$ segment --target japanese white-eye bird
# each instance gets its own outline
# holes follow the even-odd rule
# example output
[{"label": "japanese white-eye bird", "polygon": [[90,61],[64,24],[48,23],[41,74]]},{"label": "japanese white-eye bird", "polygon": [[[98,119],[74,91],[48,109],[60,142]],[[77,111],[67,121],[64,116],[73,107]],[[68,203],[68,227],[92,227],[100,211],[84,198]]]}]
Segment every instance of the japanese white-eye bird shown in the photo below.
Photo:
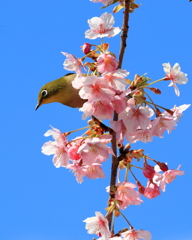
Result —
[{"label": "japanese white-eye bird", "polygon": [[72,83],[71,83],[77,75],[73,73],[69,73],[62,77],[46,84],[40,89],[38,96],[38,102],[35,109],[36,110],[42,105],[54,102],[58,102],[67,106],[75,108],[80,108],[86,100],[83,100],[79,95],[79,89],[77,89],[73,88]]}]

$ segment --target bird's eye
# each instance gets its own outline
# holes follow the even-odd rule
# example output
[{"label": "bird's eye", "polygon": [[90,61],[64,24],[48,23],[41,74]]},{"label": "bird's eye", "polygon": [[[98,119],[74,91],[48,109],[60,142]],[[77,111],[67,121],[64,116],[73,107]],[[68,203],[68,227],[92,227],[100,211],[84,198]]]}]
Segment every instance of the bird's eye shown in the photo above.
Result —
[{"label": "bird's eye", "polygon": [[41,93],[43,97],[46,97],[48,93],[47,90],[43,90]]}]

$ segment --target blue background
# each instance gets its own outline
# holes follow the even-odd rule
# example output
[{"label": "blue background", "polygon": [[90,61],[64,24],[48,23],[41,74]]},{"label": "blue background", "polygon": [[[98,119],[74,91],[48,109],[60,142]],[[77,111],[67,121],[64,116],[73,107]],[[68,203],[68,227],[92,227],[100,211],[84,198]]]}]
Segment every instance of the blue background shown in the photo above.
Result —
[{"label": "blue background", "polygon": [[[87,19],[112,11],[112,7],[100,10],[101,4],[92,3],[88,0],[80,1],[71,1],[19,0],[15,1],[8,0],[0,2],[0,39],[1,53],[0,74],[1,84],[0,93],[1,115],[1,146],[0,173],[0,240],[56,240],[71,239],[88,240],[95,236],[86,234],[85,225],[82,221],[88,217],[94,216],[95,211],[100,211],[104,214],[108,196],[104,188],[109,185],[110,169],[110,160],[104,163],[105,179],[92,180],[86,179],[82,184],[78,184],[72,174],[64,168],[56,169],[52,163],[52,158],[41,154],[41,146],[49,139],[42,136],[49,128],[50,124],[64,132],[85,126],[87,122],[81,120],[81,113],[76,109],[72,109],[57,103],[42,106],[38,111],[34,111],[37,100],[37,94],[42,85],[63,75],[68,72],[62,66],[65,57],[59,52],[64,51],[79,57],[83,56],[80,47],[85,42],[100,44],[99,40],[89,40],[84,38],[84,33],[88,28]],[[164,77],[162,63],[180,63],[183,72],[188,73],[189,82],[185,85],[178,85],[182,95],[178,98],[171,87],[167,88],[168,82],[160,83],[157,87],[161,88],[163,95],[153,96],[156,102],[168,108],[172,108],[174,104],[180,105],[191,103],[192,49],[192,21],[191,16],[192,4],[186,0],[182,1],[167,0],[157,1],[150,0],[141,2],[142,6],[130,15],[130,26],[126,52],[122,68],[129,70],[131,80],[135,73],[141,74],[146,73],[154,80]],[[168,162],[170,167],[175,169],[181,162],[185,175],[177,177],[173,183],[167,186],[167,190],[154,200],[143,199],[144,203],[139,206],[130,206],[124,213],[135,228],[149,230],[155,240],[192,240],[191,217],[192,212],[191,207],[192,196],[191,189],[192,174],[191,143],[191,133],[192,111],[189,107],[175,130],[170,135],[166,134],[164,139],[155,138],[152,143],[138,143],[131,146],[136,149],[144,148],[146,153],[151,157],[159,161]],[[119,35],[113,38],[104,40],[111,44],[111,50],[118,56],[120,39]],[[128,226],[123,218],[117,218],[115,227],[116,231]],[[116,26],[122,27],[122,12],[115,14]],[[141,175],[138,169],[135,173],[139,179]]]}]

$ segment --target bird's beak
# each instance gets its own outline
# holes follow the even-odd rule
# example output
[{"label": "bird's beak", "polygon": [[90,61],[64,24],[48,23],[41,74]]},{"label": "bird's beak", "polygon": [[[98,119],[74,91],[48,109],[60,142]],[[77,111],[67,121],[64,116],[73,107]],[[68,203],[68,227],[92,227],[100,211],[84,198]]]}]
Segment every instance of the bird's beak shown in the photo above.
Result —
[{"label": "bird's beak", "polygon": [[35,110],[36,110],[40,107],[41,103],[42,102],[38,102],[35,108]]}]

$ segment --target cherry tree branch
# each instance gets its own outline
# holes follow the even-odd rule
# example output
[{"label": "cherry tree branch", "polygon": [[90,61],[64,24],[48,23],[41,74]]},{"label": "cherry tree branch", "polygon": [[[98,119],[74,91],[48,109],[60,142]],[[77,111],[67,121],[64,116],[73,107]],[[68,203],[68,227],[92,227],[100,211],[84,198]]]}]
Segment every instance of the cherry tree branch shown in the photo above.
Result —
[{"label": "cherry tree branch", "polygon": [[126,41],[128,36],[129,24],[128,26],[129,18],[129,8],[131,0],[125,0],[125,5],[124,16],[122,30],[121,37],[120,50],[119,59],[119,63],[118,68],[121,68],[122,66],[123,58],[125,53],[125,49],[127,45]]},{"label": "cherry tree branch", "polygon": [[[125,49],[127,45],[126,42],[128,36],[128,32],[129,26],[128,27],[129,15],[129,8],[131,0],[125,0],[125,6],[123,23],[122,30],[120,47],[119,62],[118,68],[121,68],[122,66],[123,58],[125,53]],[[112,156],[111,178],[110,183],[110,188],[111,190],[112,186],[116,185],[117,171],[119,161],[117,157],[117,152],[116,141],[117,141],[116,137],[116,133],[113,131],[111,131],[112,137],[112,148],[115,155],[116,156]],[[108,214],[107,217],[109,223],[109,227],[112,231],[111,227],[112,225],[113,212],[112,212]],[[118,115],[115,111],[113,119],[114,121],[118,121]],[[114,198],[114,194],[110,193],[110,198]]]}]

